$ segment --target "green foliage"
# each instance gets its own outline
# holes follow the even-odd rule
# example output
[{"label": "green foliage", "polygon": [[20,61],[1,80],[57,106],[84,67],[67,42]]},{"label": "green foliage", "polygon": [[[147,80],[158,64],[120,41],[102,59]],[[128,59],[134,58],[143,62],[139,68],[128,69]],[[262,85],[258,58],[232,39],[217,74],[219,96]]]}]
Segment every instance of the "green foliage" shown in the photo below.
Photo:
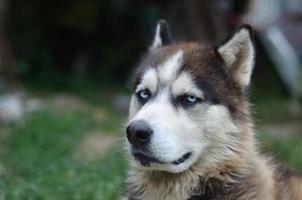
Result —
[{"label": "green foliage", "polygon": [[115,151],[116,147],[112,147],[112,151],[102,160],[92,161],[82,161],[75,158],[73,154],[83,134],[87,131],[98,127],[98,123],[93,119],[89,113],[82,112],[62,113],[50,111],[44,111],[34,114],[23,122],[22,125],[13,128],[10,136],[6,141],[7,151],[1,160],[4,164],[5,172],[0,179],[0,199],[102,199],[106,200],[111,199],[118,199],[122,191],[125,164],[119,151]]},{"label": "green foliage", "polygon": [[258,94],[253,95],[252,101],[252,105],[251,107],[252,113],[256,122],[262,123],[277,122],[284,122],[289,121],[295,119],[295,116],[292,115],[289,110],[290,104],[291,104],[289,99],[285,97],[280,95],[272,94],[268,92],[270,94],[262,95],[256,95]]},{"label": "green foliage", "polygon": [[274,152],[273,155],[276,159],[283,162],[283,164],[287,164],[288,165],[292,168],[297,170],[300,171],[302,170],[302,161],[301,157],[302,147],[302,140],[300,135],[288,135],[285,137],[276,138],[262,131],[261,132],[260,136],[262,143],[262,147],[268,152]]},{"label": "green foliage", "polygon": [[[292,168],[299,170],[302,170],[302,159],[301,155],[302,149],[302,143],[301,132],[294,127],[293,124],[300,124],[297,122],[302,121],[302,116],[298,114],[293,113],[293,107],[296,102],[294,100],[284,96],[279,93],[270,91],[262,92],[257,91],[253,92],[252,99],[252,104],[251,108],[254,120],[256,124],[256,130],[257,136],[260,142],[260,146],[266,153],[288,165]],[[282,130],[278,130],[278,127],[281,127],[284,126]],[[270,127],[273,129],[269,131]]]}]

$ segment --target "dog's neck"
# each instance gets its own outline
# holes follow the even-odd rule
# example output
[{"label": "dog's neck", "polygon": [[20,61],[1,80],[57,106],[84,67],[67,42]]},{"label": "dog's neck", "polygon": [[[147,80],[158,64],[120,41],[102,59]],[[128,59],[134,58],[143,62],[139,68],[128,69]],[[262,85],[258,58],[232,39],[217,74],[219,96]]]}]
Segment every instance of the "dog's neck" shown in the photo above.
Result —
[{"label": "dog's neck", "polygon": [[232,183],[232,179],[236,172],[227,171],[230,169],[218,169],[215,171],[211,170],[208,174],[201,174],[201,171],[196,171],[191,168],[182,173],[174,174],[166,172],[154,171],[148,171],[134,168],[130,173],[128,180],[128,187],[130,196],[130,200],[147,200],[151,199],[172,200],[181,200],[214,199],[211,197],[215,197],[222,196],[228,191],[224,189],[228,183]]}]

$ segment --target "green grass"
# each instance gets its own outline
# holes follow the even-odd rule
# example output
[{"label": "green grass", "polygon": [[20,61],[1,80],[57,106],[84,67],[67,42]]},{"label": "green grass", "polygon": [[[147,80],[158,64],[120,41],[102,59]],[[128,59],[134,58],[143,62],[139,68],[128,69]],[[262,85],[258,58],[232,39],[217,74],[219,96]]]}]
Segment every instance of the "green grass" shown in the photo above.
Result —
[{"label": "green grass", "polygon": [[259,141],[261,142],[261,146],[264,152],[267,154],[271,155],[272,157],[293,169],[297,170],[298,171],[302,171],[302,139],[301,132],[299,136],[298,134],[289,135],[285,137],[272,137],[274,136],[268,134],[263,130],[260,128]]},{"label": "green grass", "polygon": [[[252,112],[253,116],[256,126],[256,136],[264,153],[272,156],[276,160],[281,162],[293,169],[300,171],[302,171],[302,132],[294,132],[294,129],[291,129],[290,123],[297,123],[302,122],[302,118],[301,114],[297,116],[289,111],[289,107],[296,103],[297,103],[287,97],[269,92],[265,94],[254,94],[252,100]],[[268,125],[272,126],[276,125],[280,126],[282,125],[290,129],[285,132],[281,136],[275,133],[269,133],[267,129],[263,128]],[[302,123],[299,124],[302,126]]]},{"label": "green grass", "polygon": [[117,149],[120,147],[112,147],[112,151],[102,160],[89,161],[83,160],[77,160],[74,155],[74,151],[78,146],[79,141],[83,136],[84,133],[90,130],[99,129],[101,125],[91,117],[90,113],[77,111],[67,113],[50,111],[50,110],[36,113],[26,119],[19,125],[11,128],[8,138],[1,144],[6,146],[5,151],[2,155],[1,162],[4,167],[5,171],[0,177],[0,199],[102,199],[106,200],[111,199],[117,199],[122,194],[125,164],[122,154]]},{"label": "green grass", "polygon": [[280,122],[280,123],[289,121],[296,120],[296,116],[292,115],[289,111],[289,104],[293,104],[294,100],[291,100],[283,96],[269,95],[262,95],[261,97],[254,95],[252,99],[251,110],[252,113],[256,123],[263,123]]}]

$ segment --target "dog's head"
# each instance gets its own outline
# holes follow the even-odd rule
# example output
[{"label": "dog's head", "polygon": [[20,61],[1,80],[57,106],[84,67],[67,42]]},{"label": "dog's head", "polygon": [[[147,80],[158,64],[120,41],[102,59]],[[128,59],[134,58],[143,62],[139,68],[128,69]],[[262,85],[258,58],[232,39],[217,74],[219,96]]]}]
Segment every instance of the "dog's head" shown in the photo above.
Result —
[{"label": "dog's head", "polygon": [[254,49],[251,37],[251,32],[248,26],[241,27],[233,36],[217,47],[205,46],[195,43],[171,44],[166,21],[160,21],[157,26],[154,40],[147,54],[140,63],[134,75],[133,86],[133,92],[130,107],[129,121],[126,130],[127,141],[126,146],[136,165],[146,169],[161,170],[176,173],[186,170],[199,159],[204,159],[203,162],[219,162],[225,159],[229,159],[237,150],[240,140],[241,129],[248,120],[248,108],[245,93],[246,89],[249,84],[252,70],[254,65]]}]

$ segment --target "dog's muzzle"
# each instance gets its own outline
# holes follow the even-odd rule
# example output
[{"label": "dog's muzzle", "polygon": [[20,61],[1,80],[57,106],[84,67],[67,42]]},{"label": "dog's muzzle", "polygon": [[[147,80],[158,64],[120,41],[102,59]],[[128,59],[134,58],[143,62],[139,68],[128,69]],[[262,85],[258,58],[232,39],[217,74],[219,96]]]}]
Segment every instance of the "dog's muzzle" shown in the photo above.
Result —
[{"label": "dog's muzzle", "polygon": [[149,124],[142,120],[137,120],[132,122],[131,122],[126,129],[126,132],[127,138],[129,142],[132,146],[132,154],[135,159],[135,160],[139,161],[142,166],[146,166],[146,167],[150,166],[151,163],[164,164],[168,164],[179,165],[183,163],[188,159],[191,157],[192,153],[188,152],[179,157],[178,159],[170,161],[163,161],[155,157],[154,158],[152,154],[148,149],[148,145],[150,142],[153,134],[153,130],[151,128]]}]

